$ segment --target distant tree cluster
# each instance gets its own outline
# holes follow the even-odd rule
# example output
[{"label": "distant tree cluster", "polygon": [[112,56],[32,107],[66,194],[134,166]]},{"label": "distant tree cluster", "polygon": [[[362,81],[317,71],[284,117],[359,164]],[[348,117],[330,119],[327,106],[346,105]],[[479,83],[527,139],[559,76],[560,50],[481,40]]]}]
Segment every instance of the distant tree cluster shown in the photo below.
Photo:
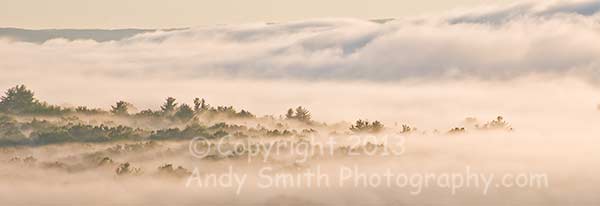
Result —
[{"label": "distant tree cluster", "polygon": [[253,114],[245,110],[237,111],[232,106],[221,106],[213,107],[206,103],[205,99],[195,98],[193,101],[194,105],[192,106],[184,103],[179,105],[174,97],[168,97],[160,107],[160,111],[154,111],[150,109],[143,110],[138,113],[132,113],[134,105],[125,101],[118,101],[110,107],[110,111],[105,111],[97,108],[91,109],[84,106],[80,106],[73,108],[65,108],[48,104],[37,100],[34,96],[34,92],[30,90],[24,85],[19,85],[10,88],[5,92],[4,96],[0,97],[0,113],[9,114],[47,115],[49,116],[64,115],[74,113],[89,115],[102,115],[111,114],[117,116],[132,116],[142,118],[161,118],[179,121],[189,121],[198,115],[204,115],[207,117],[212,117],[221,116],[229,118],[255,118]]},{"label": "distant tree cluster", "polygon": [[[238,111],[230,106],[223,106],[211,107],[204,99],[198,98],[193,99],[193,106],[184,103],[180,105],[173,96],[167,98],[158,111],[147,109],[134,114],[134,105],[125,101],[119,101],[112,105],[108,111],[80,106],[73,108],[64,108],[47,104],[36,99],[33,92],[23,85],[18,85],[8,89],[0,99],[0,146],[9,145],[42,145],[69,142],[100,142],[124,140],[163,139],[179,139],[200,136],[211,138],[223,137],[232,133],[240,133],[247,129],[220,123],[210,127],[202,126],[196,116],[210,119],[218,117],[227,118],[256,118],[253,114],[245,110]],[[134,123],[139,120],[158,120],[167,124],[161,124],[168,128],[151,130],[116,124],[110,121],[106,124],[85,123],[79,120],[78,114],[90,116],[97,115],[103,115],[100,119],[105,119],[106,116],[116,116]],[[23,115],[34,118],[29,121],[17,121],[16,117]],[[39,120],[35,117],[59,117],[58,121]],[[172,127],[168,125],[178,125],[182,123],[188,124],[183,128],[177,127]]]},{"label": "distant tree cluster", "polygon": [[133,106],[132,104],[124,101],[118,101],[115,106],[111,106],[111,110],[110,112],[115,115],[129,115],[129,111]]},{"label": "distant tree cluster", "polygon": [[286,119],[291,120],[296,120],[302,122],[309,123],[311,120],[311,116],[310,112],[306,109],[300,106],[295,109],[289,108],[286,114]]},{"label": "distant tree cluster", "polygon": [[158,167],[158,174],[161,175],[178,178],[182,178],[189,177],[192,173],[188,170],[184,168],[181,166],[179,166],[175,168],[172,164],[165,164],[163,165]]},{"label": "distant tree cluster", "polygon": [[383,130],[384,126],[381,122],[377,121],[372,122],[372,123],[367,120],[357,120],[356,123],[349,128],[351,131],[361,133],[361,132],[376,133],[380,132]]},{"label": "distant tree cluster", "polygon": [[30,121],[20,122],[10,116],[0,114],[0,146],[31,145],[41,145],[56,144],[72,142],[89,142],[87,143],[127,140],[184,140],[196,137],[203,137],[208,139],[219,138],[231,135],[235,137],[288,137],[293,136],[302,137],[317,131],[310,129],[305,129],[300,132],[295,130],[281,129],[270,129],[260,126],[252,129],[242,125],[228,124],[224,122],[216,123],[211,126],[205,126],[196,122],[189,123],[182,127],[173,127],[151,130],[121,125],[110,126],[105,124],[95,125],[82,123],[77,118],[73,119],[65,119],[63,123],[45,120],[39,120],[35,118]]},{"label": "distant tree cluster", "polygon": [[176,99],[172,97],[168,97],[163,104],[160,111],[144,110],[135,115],[141,116],[154,117],[165,117],[170,118],[176,120],[184,121],[188,121],[192,119],[198,115],[203,115],[209,117],[221,116],[229,118],[254,118],[255,116],[251,113],[245,110],[237,111],[231,106],[221,106],[213,107],[206,103],[205,99],[196,98],[193,100],[194,104],[193,107],[189,105],[184,103],[178,106],[178,103],[176,103]]},{"label": "distant tree cluster", "polygon": [[457,134],[461,134],[466,132],[465,128],[463,127],[456,127],[451,129],[446,133],[448,134],[452,134],[450,135]]},{"label": "distant tree cluster", "polygon": [[[121,125],[112,127],[104,125],[100,125],[96,126],[92,125],[78,124],[57,125],[46,121],[41,121],[34,119],[30,122],[20,123],[9,117],[5,116],[0,116],[0,145],[42,145],[67,142],[101,142],[123,140],[134,140],[143,138],[149,132]],[[29,131],[30,135],[26,135],[25,131]]]},{"label": "distant tree cluster", "polygon": [[63,114],[61,113],[72,111],[69,109],[65,109],[58,106],[49,105],[45,102],[41,102],[34,97],[34,93],[30,90],[24,85],[17,85],[16,87],[10,88],[5,92],[4,96],[0,97],[0,112],[6,113],[17,114],[31,114],[52,115]]},{"label": "distant tree cluster", "polygon": [[[0,99],[0,146],[57,144],[69,142],[102,142],[126,140],[183,140],[201,136],[207,138],[219,138],[227,136],[238,137],[305,137],[318,132],[312,128],[327,127],[327,124],[318,124],[312,120],[312,116],[308,109],[301,106],[288,109],[284,119],[267,116],[257,118],[251,113],[245,110],[237,110],[231,106],[210,106],[205,99],[193,98],[193,104],[179,103],[174,97],[167,97],[158,110],[147,109],[137,112],[133,104],[125,101],[118,101],[107,110],[82,106],[72,108],[49,105],[36,99],[33,92],[23,85],[18,85],[8,89]],[[469,118],[464,122],[470,128],[481,130],[503,130],[512,131],[510,124],[506,122],[502,116],[479,126],[475,118]],[[350,131],[357,133],[378,133],[384,131],[384,125],[379,121],[371,121],[359,119],[349,127]],[[247,124],[230,123],[249,120],[258,123],[268,122],[266,126],[259,124],[248,129]],[[418,130],[413,127],[403,124],[400,133],[407,134]],[[447,134],[458,134],[466,132],[464,127],[450,129]],[[287,124],[294,124],[299,130],[290,128]],[[338,124],[345,128],[347,124]]]},{"label": "distant tree cluster", "polygon": [[[168,140],[189,139],[200,136],[207,138],[220,138],[235,133],[243,134],[244,132],[262,136],[283,136],[293,134],[286,130],[283,133],[266,130],[250,130],[244,126],[234,125],[219,123],[209,127],[204,126],[197,123],[189,124],[182,129],[176,127],[163,129],[151,130],[152,131],[121,125],[114,126],[100,125],[91,125],[79,123],[75,124],[71,123],[64,125],[60,125],[45,120],[41,120],[34,119],[30,122],[21,123],[8,116],[0,115],[0,146],[6,145],[10,146],[15,145],[40,145],[55,144],[69,142],[103,142],[125,140]],[[26,130],[29,134],[27,136]]]},{"label": "distant tree cluster", "polygon": [[496,119],[486,123],[482,125],[476,125],[477,130],[478,129],[485,130],[513,130],[509,123],[506,122],[502,116],[498,116]]},{"label": "distant tree cluster", "polygon": [[139,175],[143,172],[142,171],[140,168],[134,167],[128,162],[127,162],[119,165],[115,171],[116,174],[120,176],[127,175]]},{"label": "distant tree cluster", "polygon": [[417,129],[417,128],[412,127],[408,125],[403,124],[402,126],[402,130],[399,132],[405,134],[407,133],[410,133],[418,130]]},{"label": "distant tree cluster", "polygon": [[5,145],[11,145],[18,144],[18,143],[26,138],[25,134],[21,132],[21,129],[19,124],[15,119],[8,116],[6,116],[0,115],[0,138],[0,144]]}]

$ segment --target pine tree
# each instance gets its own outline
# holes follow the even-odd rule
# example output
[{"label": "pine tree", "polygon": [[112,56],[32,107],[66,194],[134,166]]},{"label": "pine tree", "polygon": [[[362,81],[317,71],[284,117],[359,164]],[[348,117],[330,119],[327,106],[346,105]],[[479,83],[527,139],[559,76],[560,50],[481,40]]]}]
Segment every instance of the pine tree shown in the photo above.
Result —
[{"label": "pine tree", "polygon": [[310,112],[306,109],[300,106],[296,108],[295,113],[296,111],[295,117],[297,120],[305,122],[310,122],[311,118],[311,116]]},{"label": "pine tree", "polygon": [[111,106],[111,113],[112,113],[116,115],[128,115],[128,111],[131,106],[133,106],[129,103],[124,101],[118,101],[115,106]]},{"label": "pine tree", "polygon": [[39,102],[34,98],[34,93],[30,90],[27,89],[25,85],[17,85],[16,87],[10,88],[6,91],[4,96],[0,98],[0,111],[15,113],[30,112],[34,110],[36,106],[39,106]]},{"label": "pine tree", "polygon": [[186,104],[182,104],[177,111],[174,116],[179,119],[182,120],[186,121],[194,117],[194,110],[189,106]]},{"label": "pine tree", "polygon": [[175,103],[176,99],[172,97],[168,97],[163,105],[162,104],[161,109],[165,115],[170,115],[174,113],[176,108],[177,108],[177,103]]}]

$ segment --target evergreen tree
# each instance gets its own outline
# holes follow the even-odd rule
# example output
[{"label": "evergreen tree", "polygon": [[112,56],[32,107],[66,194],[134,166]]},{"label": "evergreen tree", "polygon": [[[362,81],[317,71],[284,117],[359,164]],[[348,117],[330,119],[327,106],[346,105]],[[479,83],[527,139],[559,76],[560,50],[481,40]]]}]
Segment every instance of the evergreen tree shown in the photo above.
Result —
[{"label": "evergreen tree", "polygon": [[194,110],[189,106],[186,104],[182,104],[177,111],[174,116],[178,119],[187,121],[188,120],[194,117]]},{"label": "evergreen tree", "polygon": [[129,103],[124,101],[118,101],[115,106],[111,106],[111,113],[112,113],[116,115],[128,115],[128,111],[131,106],[133,106]]},{"label": "evergreen tree", "polygon": [[295,119],[299,120],[300,121],[306,122],[310,122],[311,118],[311,116],[310,112],[306,109],[300,106],[296,108],[295,113]]},{"label": "evergreen tree", "polygon": [[17,113],[26,113],[34,111],[39,104],[37,100],[34,99],[34,94],[31,90],[27,89],[25,85],[17,85],[17,86],[10,88],[5,92],[5,96],[0,97],[0,111],[6,112]]},{"label": "evergreen tree", "polygon": [[194,101],[194,110],[195,112],[199,112],[201,107],[204,102],[203,103],[203,98],[202,100],[199,98],[194,98],[193,103]]},{"label": "evergreen tree", "polygon": [[161,107],[161,109],[165,114],[169,115],[174,113],[176,108],[177,108],[177,103],[175,103],[176,99],[172,97],[168,97],[165,102]]},{"label": "evergreen tree", "polygon": [[367,120],[359,120],[361,119],[357,120],[355,124],[350,127],[349,129],[354,132],[364,132],[375,133],[379,132],[383,130],[384,126],[381,122],[377,121],[372,122],[372,123]]},{"label": "evergreen tree", "polygon": [[202,111],[206,111],[210,109],[210,106],[207,104],[206,103],[205,99],[195,98],[194,101],[194,112],[198,113]]},{"label": "evergreen tree", "polygon": [[384,127],[384,126],[381,122],[377,121],[374,121],[371,125],[371,131],[376,133],[381,131]]},{"label": "evergreen tree", "polygon": [[294,117],[294,113],[293,109],[290,108],[290,110],[289,108],[286,114],[286,118],[289,119],[293,119]]}]

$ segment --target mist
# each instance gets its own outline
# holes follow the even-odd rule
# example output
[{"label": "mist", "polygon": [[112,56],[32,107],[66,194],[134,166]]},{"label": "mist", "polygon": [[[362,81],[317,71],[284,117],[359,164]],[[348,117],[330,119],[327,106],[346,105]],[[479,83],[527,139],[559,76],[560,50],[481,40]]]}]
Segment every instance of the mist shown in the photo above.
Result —
[{"label": "mist", "polygon": [[[173,205],[196,204],[253,205],[393,205],[403,204],[478,205],[594,205],[600,203],[599,152],[600,120],[600,1],[585,1],[535,1],[458,10],[432,15],[400,18],[382,22],[344,18],[316,19],[288,22],[209,26],[172,30],[141,30],[124,36],[102,31],[101,41],[87,33],[83,37],[55,34],[29,40],[15,36],[0,36],[0,90],[8,89],[0,102],[0,141],[12,144],[0,144],[0,205],[46,205],[69,204],[96,205]],[[542,186],[508,187],[497,179],[489,185],[473,185],[450,189],[439,185],[359,186],[350,184],[352,176],[341,186],[340,181],[351,172],[380,175],[389,170],[394,174],[449,174],[491,176],[545,177]],[[251,150],[222,154],[213,147],[222,145],[295,144],[311,148],[334,139],[333,154],[304,154],[285,147],[283,154]],[[294,185],[261,187],[268,175],[301,175],[308,172],[329,176],[333,186],[308,186],[303,178]],[[55,113],[25,113],[7,97],[20,87],[14,85],[26,85],[35,95],[26,103]],[[196,179],[231,173],[245,178],[242,183],[206,185]],[[199,158],[191,149],[196,145],[209,152]],[[389,149],[403,151],[397,155],[380,155]],[[205,144],[193,145],[196,137],[206,138]],[[182,118],[177,115],[184,103],[188,107]],[[376,155],[360,152],[364,148],[375,149]],[[192,102],[196,97],[205,99],[208,105]],[[168,105],[167,97],[173,97],[177,104]],[[118,100],[128,104],[119,111]],[[357,150],[360,155],[347,155]]]}]

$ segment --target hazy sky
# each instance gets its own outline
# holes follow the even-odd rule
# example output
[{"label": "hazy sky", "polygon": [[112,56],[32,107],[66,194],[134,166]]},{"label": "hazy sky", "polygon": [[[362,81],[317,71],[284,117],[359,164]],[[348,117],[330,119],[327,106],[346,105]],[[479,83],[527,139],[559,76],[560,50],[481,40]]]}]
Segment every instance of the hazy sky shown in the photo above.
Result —
[{"label": "hazy sky", "polygon": [[382,0],[172,0],[168,1],[146,0],[0,0],[0,27],[43,28],[121,28],[125,27],[152,28],[182,27],[264,21],[284,21],[326,17],[349,17],[366,19],[396,17],[442,11],[451,9],[496,3],[514,2],[515,0]]}]

